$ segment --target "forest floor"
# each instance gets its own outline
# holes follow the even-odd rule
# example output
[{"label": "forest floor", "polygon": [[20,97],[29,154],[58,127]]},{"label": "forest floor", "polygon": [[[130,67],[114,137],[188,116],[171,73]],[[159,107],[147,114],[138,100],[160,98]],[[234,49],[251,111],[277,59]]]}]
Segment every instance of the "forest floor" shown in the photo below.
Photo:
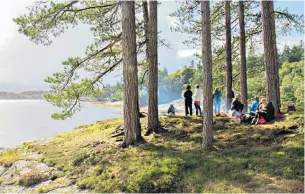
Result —
[{"label": "forest floor", "polygon": [[[213,150],[209,152],[202,151],[200,147],[202,136],[201,124],[203,119],[199,117],[169,116],[161,116],[160,121],[165,131],[159,134],[144,136],[146,143],[137,145],[125,149],[119,148],[122,138],[120,130],[123,124],[123,119],[114,119],[78,127],[74,131],[61,134],[45,140],[26,143],[20,147],[0,151],[0,192],[25,192],[30,193],[63,192],[199,192],[231,193],[236,192],[252,192],[266,193],[271,192],[304,193],[304,118],[303,113],[286,114],[286,118],[269,124],[255,126],[251,125],[240,125],[238,121],[223,117],[215,118],[214,131]],[[148,120],[144,117],[141,121],[143,132]]]}]

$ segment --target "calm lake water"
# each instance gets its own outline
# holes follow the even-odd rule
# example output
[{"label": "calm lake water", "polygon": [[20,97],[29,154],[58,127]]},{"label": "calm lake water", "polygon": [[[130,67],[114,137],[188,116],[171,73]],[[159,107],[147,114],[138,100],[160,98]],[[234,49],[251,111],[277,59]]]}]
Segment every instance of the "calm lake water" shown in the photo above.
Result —
[{"label": "calm lake water", "polygon": [[43,100],[0,100],[0,147],[8,148],[23,144],[23,142],[37,140],[53,136],[59,133],[70,131],[76,127],[81,125],[90,124],[100,120],[104,120],[112,118],[118,118],[123,116],[120,113],[122,109],[116,108],[106,108],[100,107],[87,103],[81,111],[76,113],[73,117],[65,120],[55,120],[51,118],[51,114],[57,111],[60,111],[60,109]]}]

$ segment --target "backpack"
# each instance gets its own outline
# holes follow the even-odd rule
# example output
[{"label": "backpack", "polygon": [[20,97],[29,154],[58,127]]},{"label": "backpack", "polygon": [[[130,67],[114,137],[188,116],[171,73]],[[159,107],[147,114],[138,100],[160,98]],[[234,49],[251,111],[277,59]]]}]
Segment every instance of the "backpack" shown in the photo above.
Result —
[{"label": "backpack", "polygon": [[262,117],[260,117],[259,120],[259,124],[265,124],[266,122],[266,120]]},{"label": "backpack", "polygon": [[269,102],[267,105],[266,110],[267,108],[267,116],[266,121],[268,122],[274,120],[274,115],[275,117],[274,112],[274,108],[272,102]]},{"label": "backpack", "polygon": [[240,123],[250,124],[253,120],[254,119],[256,118],[252,115],[250,114],[245,114],[245,116],[244,114],[240,120]]},{"label": "backpack", "polygon": [[291,111],[295,112],[296,110],[295,106],[293,105],[289,106],[288,107],[288,112]]}]

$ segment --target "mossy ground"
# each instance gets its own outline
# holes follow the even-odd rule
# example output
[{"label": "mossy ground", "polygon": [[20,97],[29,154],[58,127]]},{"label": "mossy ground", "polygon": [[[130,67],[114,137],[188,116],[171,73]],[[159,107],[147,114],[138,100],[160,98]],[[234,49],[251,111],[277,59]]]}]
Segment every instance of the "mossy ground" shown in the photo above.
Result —
[{"label": "mossy ground", "polygon": [[[197,117],[171,116],[173,117],[164,116],[160,118],[161,124],[166,130],[165,132],[144,137],[147,143],[133,146],[126,149],[121,149],[116,141],[120,138],[111,138],[110,133],[123,124],[123,119],[115,119],[96,123],[91,125],[78,127],[74,131],[58,135],[46,142],[37,142],[27,143],[21,148],[5,152],[0,155],[0,163],[8,165],[22,157],[23,151],[40,153],[40,161],[64,171],[64,177],[58,178],[58,183],[51,185],[46,188],[40,187],[37,192],[51,191],[56,188],[74,184],[83,189],[87,189],[98,192],[230,192],[304,192],[304,140],[303,125],[304,119],[303,114],[295,113],[287,116],[284,120],[261,126],[241,125],[236,121],[225,118],[217,118],[214,127],[214,149],[210,152],[201,151],[200,144],[202,138],[201,123],[201,118]],[[298,132],[292,133],[286,131],[290,128],[295,128],[299,128]],[[141,119],[142,129],[146,127],[147,119]]]}]

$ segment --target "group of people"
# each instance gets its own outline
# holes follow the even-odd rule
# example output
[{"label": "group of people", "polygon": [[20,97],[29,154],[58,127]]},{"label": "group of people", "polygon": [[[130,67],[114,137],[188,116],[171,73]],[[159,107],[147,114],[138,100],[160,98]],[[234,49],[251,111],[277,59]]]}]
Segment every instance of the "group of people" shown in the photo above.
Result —
[{"label": "group of people", "polygon": [[[183,98],[185,99],[185,114],[186,116],[190,115],[192,116],[193,111],[192,104],[194,99],[194,104],[196,111],[196,115],[198,116],[202,116],[202,110],[201,112],[200,102],[202,98],[202,92],[199,87],[199,85],[195,85],[195,92],[193,96],[193,92],[191,90],[191,86],[189,85],[186,86],[186,90],[183,94]],[[172,103],[168,110],[168,114],[175,114],[176,110]]]},{"label": "group of people", "polygon": [[272,104],[272,102],[268,102],[267,98],[255,96],[254,99],[253,103],[249,106],[250,113],[244,116],[244,121],[242,118],[241,121],[242,122],[254,124],[258,124],[261,118],[262,120],[263,118],[263,122],[268,122],[274,119],[274,108]]},{"label": "group of people", "polygon": [[[241,103],[240,99],[240,95],[234,96],[234,92],[232,90],[232,95],[233,101],[231,107],[229,111],[229,115],[238,117],[247,116],[251,119],[251,124],[257,124],[262,117],[266,121],[273,120],[274,116],[274,110],[272,104],[272,102],[268,102],[267,98],[255,96],[252,104],[248,106],[249,111],[248,115],[243,113],[244,108],[244,104]],[[193,95],[190,84],[186,86],[186,91],[184,91],[182,95],[184,99],[185,105],[185,115],[188,116],[188,115],[192,116],[192,109],[193,101],[195,107],[197,116],[202,116],[202,112],[201,110],[200,103],[202,99],[202,91],[199,86],[200,85],[195,85],[195,91]],[[213,103],[213,110],[215,115],[219,117],[221,110],[222,98],[222,94],[220,90],[216,88],[212,95]],[[168,110],[168,114],[175,114],[176,110],[172,103]]]}]

